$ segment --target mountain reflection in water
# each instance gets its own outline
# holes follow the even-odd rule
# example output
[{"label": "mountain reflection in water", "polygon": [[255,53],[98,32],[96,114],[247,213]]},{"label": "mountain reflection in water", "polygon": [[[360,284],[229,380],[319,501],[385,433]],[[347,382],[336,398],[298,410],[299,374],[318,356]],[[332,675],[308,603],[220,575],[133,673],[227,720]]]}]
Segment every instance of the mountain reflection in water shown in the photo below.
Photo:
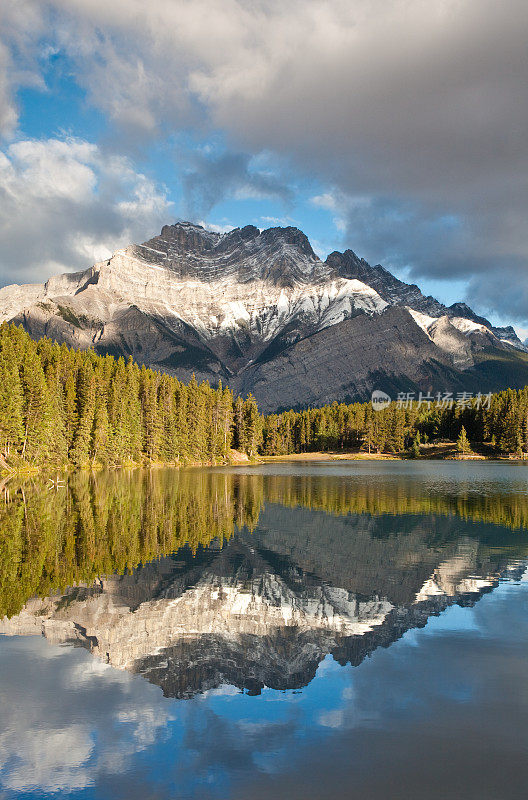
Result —
[{"label": "mountain reflection in water", "polygon": [[18,635],[41,633],[52,642],[79,644],[110,665],[136,673],[161,687],[165,696],[185,698],[228,683],[255,695],[265,687],[296,690],[311,682],[321,661],[330,653],[338,663],[357,665],[378,647],[385,647],[453,604],[472,605],[496,586],[503,575],[521,576],[528,558],[528,538],[523,530],[528,518],[528,502],[525,492],[504,492],[501,486],[459,482],[432,490],[431,481],[413,482],[404,470],[383,481],[369,475],[310,473],[278,474],[264,468],[252,470],[135,471],[71,476],[66,486],[52,492],[37,483],[6,487],[0,513],[2,536],[0,558],[0,633]]}]

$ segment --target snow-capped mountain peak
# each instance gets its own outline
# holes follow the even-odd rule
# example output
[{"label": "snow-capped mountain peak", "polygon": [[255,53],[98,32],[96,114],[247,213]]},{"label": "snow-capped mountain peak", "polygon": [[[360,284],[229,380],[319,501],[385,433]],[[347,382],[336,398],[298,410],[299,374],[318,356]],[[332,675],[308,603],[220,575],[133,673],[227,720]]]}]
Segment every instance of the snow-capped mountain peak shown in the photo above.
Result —
[{"label": "snow-capped mountain peak", "polygon": [[[518,354],[494,359],[493,365],[513,359],[524,383],[524,347],[510,327],[497,329],[463,303],[447,307],[422,293],[416,285],[402,282],[380,265],[373,267],[350,250],[331,253],[324,262],[315,254],[305,234],[295,227],[260,229],[250,225],[221,234],[189,222],[178,222],[148,241],[117,250],[111,257],[84,271],[50,278],[45,284],[0,289],[0,319],[22,323],[34,336],[46,335],[69,344],[129,356],[187,379],[195,372],[199,378],[228,381],[235,391],[253,391],[265,409],[366,396],[375,385],[395,386],[407,380],[411,386],[431,386],[432,379],[443,381],[442,389],[471,380],[476,386],[475,371],[489,349]],[[500,386],[485,370],[487,385]]]}]

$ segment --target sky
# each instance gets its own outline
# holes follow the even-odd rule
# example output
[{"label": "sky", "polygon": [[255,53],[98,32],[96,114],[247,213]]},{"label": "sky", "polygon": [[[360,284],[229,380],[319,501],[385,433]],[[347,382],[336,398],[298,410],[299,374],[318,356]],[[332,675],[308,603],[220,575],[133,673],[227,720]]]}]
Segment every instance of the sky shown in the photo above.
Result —
[{"label": "sky", "polygon": [[163,225],[184,218],[223,231],[250,223],[261,228],[291,224],[304,230],[319,256],[348,248],[448,303],[463,299],[496,324],[512,322],[523,339],[528,333],[528,5],[522,0],[317,0],[15,0],[0,0],[0,285],[41,281],[53,274],[87,267],[124,245],[153,237]]}]

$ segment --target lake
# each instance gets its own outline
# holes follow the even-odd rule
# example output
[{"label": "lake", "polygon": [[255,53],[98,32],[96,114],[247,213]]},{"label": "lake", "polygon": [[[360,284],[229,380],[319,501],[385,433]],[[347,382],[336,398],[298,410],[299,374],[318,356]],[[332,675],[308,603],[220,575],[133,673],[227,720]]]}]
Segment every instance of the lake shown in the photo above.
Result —
[{"label": "lake", "polygon": [[51,487],[35,479],[4,485],[0,506],[0,797],[117,800],[184,798],[244,800],[340,798],[428,800],[526,798],[528,770],[528,465],[486,462],[393,462],[270,463],[253,467],[109,472],[70,475],[65,484]]}]

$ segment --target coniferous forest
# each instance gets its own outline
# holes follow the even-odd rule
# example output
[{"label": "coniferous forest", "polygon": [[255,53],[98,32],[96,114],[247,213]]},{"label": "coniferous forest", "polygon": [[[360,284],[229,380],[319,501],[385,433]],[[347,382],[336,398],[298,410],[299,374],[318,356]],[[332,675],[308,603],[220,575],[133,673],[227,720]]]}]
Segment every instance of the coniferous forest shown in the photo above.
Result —
[{"label": "coniferous forest", "polygon": [[261,421],[253,398],[234,400],[231,391],[221,386],[214,390],[206,383],[198,384],[194,379],[187,385],[172,377],[112,356],[98,356],[90,351],[77,351],[44,338],[35,343],[23,329],[3,324],[0,328],[0,451],[5,464],[15,467],[20,464],[60,467],[69,464],[78,467],[123,465],[141,462],[194,463],[220,463],[226,460],[232,447],[256,456],[261,434]]},{"label": "coniferous forest", "polygon": [[475,398],[467,400],[462,405],[453,400],[440,406],[432,402],[420,405],[415,401],[407,407],[394,402],[382,410],[374,410],[370,402],[349,404],[335,402],[321,408],[285,412],[264,417],[262,453],[266,455],[285,455],[304,452],[365,450],[370,453],[384,453],[412,457],[420,455],[420,446],[437,441],[456,443],[457,452],[468,455],[474,442],[490,456],[501,456],[512,454],[523,459],[528,452],[528,386],[520,390],[509,389],[490,396],[489,402],[483,403]]},{"label": "coniferous forest", "polygon": [[68,466],[81,468],[160,463],[182,464],[228,463],[233,449],[253,457],[321,451],[357,450],[411,456],[420,455],[420,444],[438,440],[458,442],[458,451],[469,453],[473,442],[486,445],[491,455],[528,453],[528,387],[494,394],[487,405],[468,398],[464,403],[411,403],[405,407],[395,402],[382,410],[374,410],[371,403],[335,403],[319,408],[262,416],[253,397],[235,399],[228,387],[199,384],[193,378],[187,385],[173,377],[120,358],[71,349],[45,338],[35,341],[17,325],[0,325],[0,457],[3,470],[45,466],[58,469]]}]

